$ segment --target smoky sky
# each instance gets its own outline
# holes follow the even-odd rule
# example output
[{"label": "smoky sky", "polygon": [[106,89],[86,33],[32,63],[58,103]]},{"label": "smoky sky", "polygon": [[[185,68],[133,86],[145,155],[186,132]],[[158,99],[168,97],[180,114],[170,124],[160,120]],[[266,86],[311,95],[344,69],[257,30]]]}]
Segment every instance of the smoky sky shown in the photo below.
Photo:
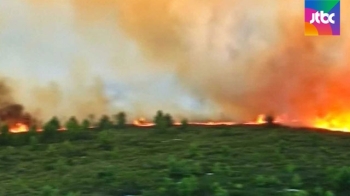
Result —
[{"label": "smoky sky", "polygon": [[90,113],[101,114],[124,110],[134,117],[139,116],[151,117],[158,109],[166,110],[178,117],[188,117],[194,119],[229,119],[246,121],[264,113],[287,116],[291,119],[301,118],[304,123],[312,123],[313,119],[329,114],[336,115],[345,113],[350,107],[350,90],[346,76],[349,71],[346,52],[349,47],[348,17],[347,12],[349,3],[342,1],[342,29],[341,36],[333,37],[304,37],[304,0],[254,0],[250,1],[232,0],[81,0],[14,0],[1,2],[0,29],[0,64],[2,74],[12,79],[11,85],[16,100],[23,103],[30,111],[41,116],[57,115],[64,116],[71,115],[84,116]]},{"label": "smoky sky", "polygon": [[180,116],[186,114],[190,115],[197,114],[201,116],[209,115],[213,103],[204,103],[201,98],[196,96],[181,85],[178,78],[173,73],[152,68],[157,63],[146,59],[135,42],[123,33],[110,15],[100,21],[84,24],[80,22],[79,15],[71,1],[34,2],[22,0],[0,1],[0,64],[2,76],[11,79],[10,85],[13,90],[13,95],[16,101],[24,104],[29,111],[43,118],[54,116],[66,117],[73,115],[83,117],[93,113],[97,115],[117,113],[122,110],[129,113],[132,117],[151,116],[159,109],[163,109]]}]

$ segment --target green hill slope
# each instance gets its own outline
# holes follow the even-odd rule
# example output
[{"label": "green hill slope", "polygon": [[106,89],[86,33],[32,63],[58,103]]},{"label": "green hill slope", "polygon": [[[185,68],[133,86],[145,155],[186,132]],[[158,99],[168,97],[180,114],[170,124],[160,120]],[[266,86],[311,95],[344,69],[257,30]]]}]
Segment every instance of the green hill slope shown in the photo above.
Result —
[{"label": "green hill slope", "polygon": [[[318,195],[322,196],[341,195],[350,195],[350,162],[350,135],[343,133],[327,132],[279,127],[269,128],[262,126],[240,126],[236,127],[188,127],[185,131],[178,128],[171,128],[165,132],[161,133],[150,128],[130,128],[100,131],[95,130],[85,131],[83,137],[78,137],[69,141],[68,133],[60,133],[57,140],[51,142],[41,143],[37,136],[30,137],[27,145],[3,146],[0,150],[0,195],[8,196],[29,195],[102,195],[188,196],[265,195]],[[14,135],[13,141],[18,140],[26,136]]]}]

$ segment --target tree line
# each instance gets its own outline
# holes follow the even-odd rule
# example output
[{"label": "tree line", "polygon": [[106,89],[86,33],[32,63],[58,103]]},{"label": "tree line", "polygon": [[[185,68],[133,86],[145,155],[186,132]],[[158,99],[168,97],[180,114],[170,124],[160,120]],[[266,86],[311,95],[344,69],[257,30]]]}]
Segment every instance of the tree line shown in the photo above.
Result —
[{"label": "tree line", "polygon": [[[112,116],[112,119],[110,116],[106,115],[101,116],[99,120],[96,120],[94,115],[89,115],[87,119],[80,121],[74,116],[70,117],[65,123],[62,123],[58,117],[54,117],[42,125],[40,131],[36,125],[30,126],[28,132],[22,133],[14,134],[10,132],[10,127],[6,123],[2,123],[0,130],[0,145],[16,145],[27,144],[31,142],[51,142],[60,141],[68,139],[71,140],[88,139],[92,136],[85,130],[94,129],[99,130],[118,129],[122,129],[128,127],[127,120],[127,115],[123,111]],[[166,130],[174,125],[173,117],[169,114],[158,111],[153,120],[155,125],[154,129],[160,132],[166,131]],[[184,129],[187,127],[187,120],[183,120],[180,127]]]}]

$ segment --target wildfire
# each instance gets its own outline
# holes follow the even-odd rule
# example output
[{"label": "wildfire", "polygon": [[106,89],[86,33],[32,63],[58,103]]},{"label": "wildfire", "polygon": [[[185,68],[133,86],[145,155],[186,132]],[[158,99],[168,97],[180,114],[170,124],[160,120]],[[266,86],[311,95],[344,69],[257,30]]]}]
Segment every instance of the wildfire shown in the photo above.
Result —
[{"label": "wildfire", "polygon": [[192,122],[188,123],[191,125],[195,125],[210,126],[221,126],[225,125],[228,126],[238,124],[234,122],[223,122],[225,121],[219,122],[215,122],[211,121],[209,122]]},{"label": "wildfire", "polygon": [[322,117],[317,118],[314,122],[314,127],[319,128],[326,129],[334,131],[337,131],[350,132],[350,113],[346,114],[336,115],[331,114],[327,115],[326,116],[321,118]]},{"label": "wildfire", "polygon": [[16,124],[10,127],[10,132],[13,133],[20,133],[27,132],[29,131],[29,127],[25,124],[21,123],[16,123]]},{"label": "wildfire", "polygon": [[[240,123],[229,121],[210,121],[206,122],[188,122],[189,125],[206,126],[230,126],[239,124]],[[149,122],[144,118],[140,118],[138,119],[133,121],[133,125],[139,127],[150,127],[155,126],[155,124],[151,122]],[[265,115],[261,114],[262,115],[259,115],[255,121],[244,123],[242,124],[251,125],[255,125],[264,124],[266,123],[265,119]],[[174,125],[177,126],[181,125],[181,122],[174,122]]]},{"label": "wildfire", "polygon": [[255,121],[246,123],[243,124],[252,125],[257,125],[266,123],[265,119],[265,115],[264,114],[260,114]]},{"label": "wildfire", "polygon": [[151,127],[155,125],[154,123],[147,122],[145,118],[140,118],[138,119],[133,121],[133,125],[135,126],[142,127]]},{"label": "wildfire", "polygon": [[[330,130],[335,131],[350,132],[350,113],[340,114],[330,114],[322,117],[318,117],[314,120],[309,123],[311,127]],[[240,124],[247,125],[260,125],[266,123],[266,115],[260,115],[253,121],[249,122],[241,123],[230,121],[219,121],[197,122],[188,122],[189,125],[206,126],[231,126]],[[29,131],[29,126],[24,123],[16,123],[10,126],[10,133],[23,133]],[[274,123],[278,123],[293,126],[301,122],[297,120],[290,120],[285,116],[280,116],[275,119]],[[144,118],[140,118],[135,120],[134,120],[132,124],[137,127],[151,127],[155,126],[155,123],[148,121]],[[176,126],[180,126],[181,122],[177,121],[173,123]],[[57,130],[60,131],[64,131],[68,130],[64,127],[62,127]],[[41,127],[37,129],[38,132],[43,131]],[[88,128],[97,128],[92,126]]]}]

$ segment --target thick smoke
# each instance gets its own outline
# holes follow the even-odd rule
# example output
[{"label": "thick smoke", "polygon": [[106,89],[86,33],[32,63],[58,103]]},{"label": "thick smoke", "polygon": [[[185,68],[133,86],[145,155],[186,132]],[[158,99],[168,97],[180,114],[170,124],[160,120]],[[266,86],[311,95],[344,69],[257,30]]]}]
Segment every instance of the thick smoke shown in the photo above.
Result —
[{"label": "thick smoke", "polygon": [[[119,38],[123,36],[119,29],[139,48],[148,61],[139,61],[148,66],[142,69],[160,75],[167,73],[175,74],[183,87],[198,97],[209,100],[218,106],[222,112],[231,119],[246,121],[254,118],[259,114],[268,113],[292,119],[301,119],[303,123],[310,124],[315,118],[346,113],[350,108],[350,90],[348,78],[350,71],[348,58],[346,52],[350,48],[347,10],[350,5],[348,1],[342,1],[342,22],[341,37],[305,37],[303,20],[304,12],[303,0],[253,0],[249,1],[235,0],[72,0],[64,1],[52,0],[43,5],[40,0],[26,0],[45,10],[63,6],[69,7],[68,17],[74,20],[73,25],[79,36],[89,41],[87,46],[93,46],[94,50],[88,51],[88,54],[97,53],[99,63],[112,53],[117,54],[129,49]],[[64,96],[61,95],[62,87],[53,85],[47,95],[45,90],[34,93],[39,101],[48,104],[41,110],[46,111],[45,107],[60,114],[66,114],[70,107],[69,101],[75,105],[83,105],[76,110],[82,111],[93,103],[100,103],[92,110],[103,111],[109,106],[98,84],[91,95],[94,99],[89,101],[76,97],[89,97],[88,93],[75,93]],[[116,55],[119,59],[106,64],[116,68],[115,79],[121,79],[131,86],[132,81],[144,77],[139,69],[132,66],[135,58],[129,57],[121,61],[123,57]],[[146,98],[150,93],[163,98],[166,94],[147,91],[146,85],[136,85],[140,91],[145,91],[133,105],[125,108],[144,114],[148,108],[163,109],[163,104],[159,105],[158,99]],[[80,79],[71,81],[77,84],[76,89],[86,88],[86,85],[80,85],[78,81],[85,81]],[[179,115],[188,116],[192,112],[177,110]],[[96,32],[91,29],[104,29]],[[54,99],[45,99],[46,95]],[[219,116],[217,112],[213,115]]]},{"label": "thick smoke", "polygon": [[259,114],[266,113],[288,117],[290,119],[298,118],[307,123],[311,123],[317,117],[323,117],[328,114],[341,114],[350,110],[350,92],[349,81],[346,77],[350,71],[346,52],[349,47],[347,23],[349,18],[345,9],[349,7],[349,2],[342,2],[342,37],[304,37],[303,32],[303,0],[296,0],[278,1],[272,0],[239,1],[227,0],[214,0],[201,1],[195,0],[129,0],[118,2],[116,6],[119,12],[119,22],[129,36],[137,42],[147,56],[153,60],[165,62],[165,69],[175,70],[184,85],[191,88],[202,96],[209,97],[221,106],[223,110],[234,118],[240,120],[252,119]]},{"label": "thick smoke", "polygon": [[33,116],[41,121],[45,121],[53,116],[57,116],[61,118],[66,118],[73,115],[79,118],[85,118],[90,114],[101,115],[110,113],[111,106],[105,92],[104,86],[100,75],[94,73],[95,70],[91,70],[91,66],[85,65],[85,56],[92,56],[93,52],[88,52],[82,49],[87,48],[86,43],[80,40],[75,30],[74,17],[74,12],[69,2],[41,1],[32,1],[19,0],[0,2],[1,21],[0,44],[0,65],[2,68],[1,76],[7,76],[3,79],[6,83],[1,83],[0,90],[0,118],[4,121],[8,121],[9,118],[14,119],[10,121],[19,121],[20,116],[30,116],[23,112],[28,111]]},{"label": "thick smoke", "polygon": [[10,126],[12,126],[17,123],[24,123],[28,125],[35,123],[31,116],[27,113],[25,113],[23,106],[19,104],[17,104],[13,98],[12,92],[8,85],[2,80],[0,80],[0,122],[8,124]]}]

